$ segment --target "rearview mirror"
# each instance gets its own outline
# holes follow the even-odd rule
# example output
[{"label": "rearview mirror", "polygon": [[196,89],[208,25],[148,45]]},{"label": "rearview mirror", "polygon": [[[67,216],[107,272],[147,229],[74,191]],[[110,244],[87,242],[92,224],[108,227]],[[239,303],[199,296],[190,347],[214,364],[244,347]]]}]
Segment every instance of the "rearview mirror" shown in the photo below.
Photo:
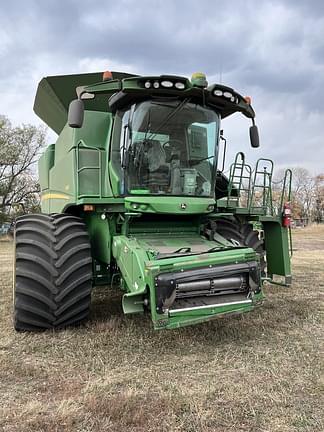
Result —
[{"label": "rearview mirror", "polygon": [[258,129],[256,125],[252,125],[254,126],[251,126],[249,131],[250,135],[250,142],[252,147],[254,148],[258,148],[260,145],[259,138]]},{"label": "rearview mirror", "polygon": [[84,114],[84,105],[83,101],[79,99],[76,99],[70,102],[68,113],[68,123],[71,128],[81,128],[83,124]]}]

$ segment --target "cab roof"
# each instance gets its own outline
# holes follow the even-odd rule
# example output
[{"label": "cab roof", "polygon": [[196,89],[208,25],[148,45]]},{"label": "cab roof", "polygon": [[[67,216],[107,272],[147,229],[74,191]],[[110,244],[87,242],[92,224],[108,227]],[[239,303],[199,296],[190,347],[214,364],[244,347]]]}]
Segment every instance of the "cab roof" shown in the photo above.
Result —
[{"label": "cab roof", "polygon": [[[34,112],[53,130],[59,135],[67,121],[69,103],[83,92],[94,98],[83,98],[85,109],[95,111],[112,111],[143,99],[166,96],[166,97],[187,98],[210,106],[218,112],[224,118],[236,112],[241,112],[248,118],[254,118],[255,114],[249,102],[231,88],[220,84],[213,84],[206,88],[197,87],[186,78],[172,75],[150,76],[146,77],[120,72],[111,72],[111,79],[107,81],[102,81],[103,72],[45,77],[39,82],[34,104]],[[174,86],[170,88],[163,88],[163,81],[175,82],[182,82],[184,85],[182,89],[178,89]],[[154,83],[159,83],[159,88],[154,87]],[[152,83],[148,88],[147,82]]]}]

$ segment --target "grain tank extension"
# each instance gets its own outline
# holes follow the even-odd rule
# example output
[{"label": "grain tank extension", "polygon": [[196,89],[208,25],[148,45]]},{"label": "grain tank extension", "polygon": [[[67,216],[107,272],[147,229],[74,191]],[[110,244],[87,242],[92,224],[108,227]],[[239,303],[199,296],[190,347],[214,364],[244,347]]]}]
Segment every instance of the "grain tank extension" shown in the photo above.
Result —
[{"label": "grain tank extension", "polygon": [[252,147],[259,147],[258,132],[250,99],[223,85],[208,84],[204,75],[196,72],[190,80],[181,76],[139,76],[116,72],[46,77],[39,84],[34,107],[36,114],[59,135],[56,143],[48,146],[39,161],[42,213],[25,215],[17,220],[15,238],[16,250],[14,292],[14,320],[16,330],[34,330],[63,327],[81,322],[89,315],[92,288],[99,285],[118,285],[123,294],[122,305],[125,314],[150,314],[155,329],[170,329],[206,321],[221,315],[248,312],[263,299],[262,285],[266,281],[287,285],[291,283],[290,253],[291,249],[290,223],[290,193],[291,171],[287,170],[275,201],[272,186],[273,162],[268,159],[259,159],[254,169],[246,162],[244,153],[238,153],[227,174],[223,173],[226,143],[221,126],[221,120],[239,111],[250,120],[250,139]]}]

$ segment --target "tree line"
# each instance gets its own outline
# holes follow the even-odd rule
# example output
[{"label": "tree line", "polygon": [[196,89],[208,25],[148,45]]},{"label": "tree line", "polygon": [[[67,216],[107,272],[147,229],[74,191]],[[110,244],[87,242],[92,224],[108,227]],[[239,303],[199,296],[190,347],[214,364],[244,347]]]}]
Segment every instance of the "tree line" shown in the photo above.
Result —
[{"label": "tree line", "polygon": [[300,219],[306,223],[311,222],[318,222],[316,223],[324,222],[324,173],[312,176],[307,169],[299,167],[297,168],[293,168],[292,195],[292,199],[291,201],[293,216],[296,219]]}]

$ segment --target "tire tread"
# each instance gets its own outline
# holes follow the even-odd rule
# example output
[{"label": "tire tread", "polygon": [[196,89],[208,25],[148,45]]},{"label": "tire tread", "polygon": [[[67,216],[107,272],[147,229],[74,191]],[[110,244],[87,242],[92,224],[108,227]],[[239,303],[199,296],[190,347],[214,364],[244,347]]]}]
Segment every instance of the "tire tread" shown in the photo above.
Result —
[{"label": "tire tread", "polygon": [[92,262],[89,237],[83,221],[79,218],[68,214],[55,214],[51,215],[39,214],[21,216],[17,219],[15,235],[16,253],[14,324],[16,331],[34,331],[46,329],[55,329],[77,324],[88,317],[91,297]]}]

